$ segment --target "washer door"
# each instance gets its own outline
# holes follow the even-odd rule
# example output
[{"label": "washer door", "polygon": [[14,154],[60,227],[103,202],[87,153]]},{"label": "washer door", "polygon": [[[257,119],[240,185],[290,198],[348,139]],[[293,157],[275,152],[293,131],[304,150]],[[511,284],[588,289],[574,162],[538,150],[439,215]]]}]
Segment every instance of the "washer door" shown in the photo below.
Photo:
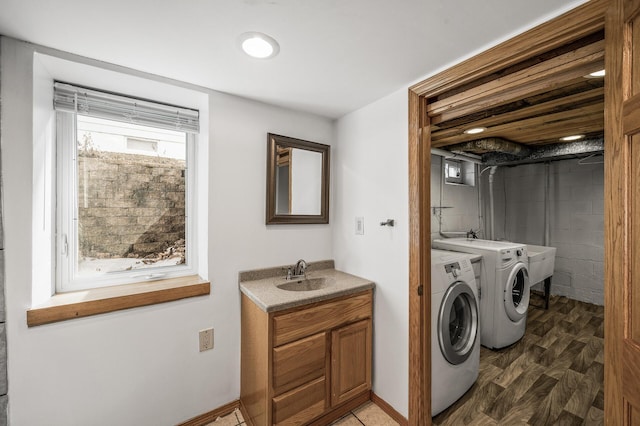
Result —
[{"label": "washer door", "polygon": [[465,361],[472,353],[478,330],[478,316],[476,298],[470,286],[462,281],[457,281],[450,286],[445,293],[441,303],[438,318],[438,337],[442,354],[449,363],[456,365]]},{"label": "washer door", "polygon": [[515,323],[525,317],[528,309],[530,293],[530,288],[528,271],[526,267],[523,263],[517,263],[513,268],[505,284],[504,297],[504,305],[507,316]]}]

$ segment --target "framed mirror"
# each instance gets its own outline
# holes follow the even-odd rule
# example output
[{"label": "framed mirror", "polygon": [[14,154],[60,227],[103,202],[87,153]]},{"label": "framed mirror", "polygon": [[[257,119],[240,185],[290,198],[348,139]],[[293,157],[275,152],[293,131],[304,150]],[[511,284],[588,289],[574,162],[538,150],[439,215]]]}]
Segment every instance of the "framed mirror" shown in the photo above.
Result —
[{"label": "framed mirror", "polygon": [[329,222],[329,194],[330,146],[322,144],[284,136],[269,133],[267,143],[267,182],[266,205],[266,224],[323,224]]}]

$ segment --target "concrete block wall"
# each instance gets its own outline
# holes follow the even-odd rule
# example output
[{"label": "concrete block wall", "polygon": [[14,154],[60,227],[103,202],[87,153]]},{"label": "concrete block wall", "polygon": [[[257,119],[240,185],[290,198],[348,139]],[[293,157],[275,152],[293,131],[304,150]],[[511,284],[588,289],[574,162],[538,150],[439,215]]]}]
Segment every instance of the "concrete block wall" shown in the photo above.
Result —
[{"label": "concrete block wall", "polygon": [[103,258],[124,257],[142,257],[163,252],[169,246],[179,245],[184,246],[185,230],[185,161],[177,159],[106,152],[79,155],[78,173],[79,187],[80,247],[83,256]]},{"label": "concrete block wall", "polygon": [[[479,219],[478,192],[478,186],[456,185],[446,184],[442,183],[443,164],[442,157],[435,155],[431,155],[431,239],[443,238],[439,235],[439,219],[438,214],[442,214],[442,231],[456,231],[465,232],[471,229],[478,231],[481,226]],[[440,192],[442,186],[442,205],[440,205]],[[436,207],[448,207],[440,209]]]},{"label": "concrete block wall", "polygon": [[[581,164],[578,159],[557,161],[549,163],[550,181],[550,241],[549,245],[557,248],[554,274],[552,280],[552,293],[591,303],[603,305],[604,301],[604,169],[601,155],[583,162],[600,164]],[[495,209],[497,238],[532,244],[542,245],[544,241],[544,204],[545,164],[532,164],[513,167],[502,167],[498,169],[494,191],[496,195]]]}]

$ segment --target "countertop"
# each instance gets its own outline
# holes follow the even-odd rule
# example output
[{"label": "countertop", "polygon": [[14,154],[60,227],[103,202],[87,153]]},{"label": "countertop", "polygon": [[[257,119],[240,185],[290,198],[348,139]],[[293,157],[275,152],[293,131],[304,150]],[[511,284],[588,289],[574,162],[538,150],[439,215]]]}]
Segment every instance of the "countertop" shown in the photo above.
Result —
[{"label": "countertop", "polygon": [[239,278],[240,291],[247,296],[265,312],[274,312],[278,311],[360,292],[373,288],[374,284],[372,281],[333,269],[333,261],[321,262],[309,263],[307,278],[325,277],[329,282],[329,286],[317,290],[305,291],[291,291],[279,289],[277,285],[296,281],[292,280],[287,281],[282,271],[283,267],[279,267],[253,271],[241,272]]}]

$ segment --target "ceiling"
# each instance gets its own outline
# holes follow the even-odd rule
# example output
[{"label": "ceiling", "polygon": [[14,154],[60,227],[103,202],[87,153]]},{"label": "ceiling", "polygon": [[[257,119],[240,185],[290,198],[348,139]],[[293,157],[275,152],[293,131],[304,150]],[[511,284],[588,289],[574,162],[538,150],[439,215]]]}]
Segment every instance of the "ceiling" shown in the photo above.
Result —
[{"label": "ceiling", "polygon": [[[538,146],[561,143],[561,138],[573,135],[581,135],[585,141],[601,136],[604,128],[604,78],[594,78],[588,74],[604,69],[604,30],[600,29],[579,39],[564,45],[530,57],[521,62],[482,78],[431,97],[427,102],[427,112],[431,125],[431,139],[433,147],[478,154],[496,151],[525,156]],[[467,135],[464,131],[473,128],[486,128],[482,133]]]},{"label": "ceiling", "polygon": [[[584,2],[580,0],[420,0],[190,0],[182,1],[154,0],[0,0],[0,34],[13,37],[49,47],[281,106],[337,118],[417,81],[483,49]],[[265,32],[280,43],[280,54],[273,59],[259,60],[246,57],[238,48],[237,37],[247,31]]]}]

